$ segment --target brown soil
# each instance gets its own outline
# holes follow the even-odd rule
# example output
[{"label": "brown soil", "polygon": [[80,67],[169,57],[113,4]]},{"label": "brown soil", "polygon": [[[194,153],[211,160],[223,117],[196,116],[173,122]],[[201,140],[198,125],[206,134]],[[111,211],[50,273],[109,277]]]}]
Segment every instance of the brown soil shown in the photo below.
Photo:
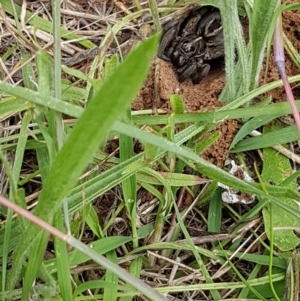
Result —
[{"label": "brown soil", "polygon": [[[224,86],[225,78],[225,74],[222,67],[212,70],[209,75],[198,84],[194,86],[190,78],[182,83],[179,83],[172,64],[164,61],[160,59],[156,59],[144,86],[133,105],[133,110],[152,109],[153,101],[156,101],[157,107],[170,111],[170,104],[169,100],[170,96],[175,93],[179,94],[185,103],[185,110],[188,112],[211,111],[223,105],[218,99],[221,92]],[[221,133],[221,138],[201,155],[205,159],[221,167],[228,155],[228,149],[238,129],[238,121],[226,121],[215,129]],[[300,20],[298,12],[287,12],[283,14],[283,24],[284,32],[299,54],[300,51]],[[271,82],[280,78],[274,60],[273,53],[271,53],[266,79],[264,78],[266,65],[264,62],[260,83]],[[299,74],[299,70],[286,52],[286,71],[289,76]],[[271,95],[274,101],[286,101],[284,87],[272,91],[267,95]],[[294,88],[295,98],[300,97],[300,87],[296,86]],[[158,86],[156,88],[154,83],[155,73],[158,78],[157,82]],[[290,0],[289,3],[293,3],[298,2]],[[154,90],[158,90],[157,94],[156,96]]]},{"label": "brown soil", "polygon": [[[176,93],[184,100],[186,112],[212,111],[223,105],[218,98],[224,86],[225,75],[221,67],[214,70],[198,84],[194,85],[190,79],[185,80],[183,83],[179,83],[175,72],[171,63],[166,62],[160,59],[156,59],[146,82],[139,95],[133,105],[133,109],[137,110],[146,109],[151,109],[154,101],[157,103],[157,108],[161,108],[170,111],[170,104],[169,100],[171,95]],[[238,128],[237,121],[227,121],[218,126],[216,130],[221,134],[219,139],[201,155],[205,159],[221,167],[224,163],[226,157],[228,153],[228,149],[234,136]],[[155,89],[159,92],[157,97],[154,92],[154,86],[155,68],[156,72],[158,87]]]},{"label": "brown soil", "polygon": [[[300,53],[300,24],[299,11],[291,11],[283,13],[282,19],[283,31],[295,49],[296,53]],[[269,83],[270,82],[280,79],[279,73],[275,64],[274,60],[273,51],[270,57],[270,62],[267,71],[267,76],[266,81],[264,77],[265,73],[266,64],[264,63],[261,75],[261,84],[265,82]],[[300,70],[293,61],[286,50],[285,53],[286,58],[285,63],[285,67],[287,75],[290,76],[296,75],[300,73]],[[271,92],[267,95],[271,95],[274,101],[286,101],[286,95],[283,87],[277,89],[270,91]],[[294,85],[293,90],[295,99],[300,99],[300,89],[299,85]],[[288,1],[285,1],[289,4],[294,3],[298,3],[298,1],[292,0]]]}]

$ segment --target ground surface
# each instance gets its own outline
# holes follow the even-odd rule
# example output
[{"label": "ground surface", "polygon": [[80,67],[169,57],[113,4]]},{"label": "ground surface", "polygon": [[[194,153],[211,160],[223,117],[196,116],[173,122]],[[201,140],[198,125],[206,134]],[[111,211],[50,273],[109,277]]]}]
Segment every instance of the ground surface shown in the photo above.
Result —
[{"label": "ground surface", "polygon": [[[155,67],[153,67],[144,87],[143,88],[138,98],[133,105],[133,109],[150,109],[153,105],[153,101],[157,103],[157,108],[165,109],[170,112],[170,105],[169,100],[171,95],[176,93],[184,100],[185,106],[185,110],[188,112],[201,112],[212,111],[217,108],[222,106],[222,102],[217,99],[224,86],[225,75],[221,66],[214,70],[204,79],[199,84],[194,85],[190,79],[188,79],[182,83],[179,83],[173,68],[172,64],[159,59],[158,58],[155,62],[158,80],[156,82],[158,86],[154,90]],[[202,157],[211,162],[221,167],[224,163],[226,157],[228,153],[228,149],[238,128],[237,121],[227,121],[218,127],[218,131],[220,131],[221,135],[220,139],[205,151]],[[157,95],[153,91],[158,91]]]},{"label": "ground surface", "polygon": [[[145,84],[139,96],[135,101],[132,108],[136,110],[148,109],[152,109],[154,101],[157,103],[157,107],[170,111],[169,99],[171,95],[176,93],[180,95],[184,101],[186,111],[189,112],[211,111],[223,105],[219,100],[219,96],[224,86],[225,78],[225,66],[220,63],[212,69],[208,76],[197,85],[193,85],[192,81],[188,78],[184,83],[179,83],[172,64],[159,59],[157,59]],[[219,166],[223,166],[225,159],[228,155],[228,149],[234,136],[238,129],[238,121],[230,121],[222,124],[218,129],[222,134],[220,139],[208,149],[202,156],[207,160]],[[283,26],[284,32],[298,53],[300,52],[300,23],[299,12],[287,12],[283,14]],[[261,74],[261,83],[267,82],[271,82],[280,78],[274,60],[273,54],[271,53],[269,65],[267,71],[267,76],[265,79],[265,71],[266,65],[264,64]],[[299,74],[299,70],[286,52],[286,71],[288,76]],[[284,87],[274,90],[268,94],[272,96],[274,102],[286,100]],[[300,86],[293,86],[295,99],[300,98]],[[297,3],[297,1],[287,1],[290,3]],[[246,33],[248,28],[244,28]],[[155,81],[155,76],[159,78]],[[155,73],[155,65],[156,67],[156,76]]]}]

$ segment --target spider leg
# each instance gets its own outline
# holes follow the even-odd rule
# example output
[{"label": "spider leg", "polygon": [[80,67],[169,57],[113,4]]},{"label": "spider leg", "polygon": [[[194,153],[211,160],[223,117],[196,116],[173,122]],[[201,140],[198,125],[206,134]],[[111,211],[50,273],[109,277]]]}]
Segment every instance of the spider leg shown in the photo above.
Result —
[{"label": "spider leg", "polygon": [[220,14],[219,12],[215,11],[208,13],[200,20],[199,25],[198,23],[197,33],[202,36],[207,36],[205,35],[209,34],[209,28],[215,21],[219,21],[221,19]]},{"label": "spider leg", "polygon": [[194,74],[197,69],[197,63],[196,65],[193,61],[192,63],[187,66],[186,64],[183,68],[178,69],[177,72],[180,73],[178,77],[179,82],[183,82],[186,79]]},{"label": "spider leg", "polygon": [[210,70],[210,65],[206,64],[204,64],[200,66],[202,67],[198,67],[198,68],[191,76],[191,77],[193,84],[197,84],[200,83],[201,80],[206,77]]},{"label": "spider leg", "polygon": [[177,37],[178,25],[179,24],[177,20],[172,20],[168,22],[164,26],[163,30],[163,34],[160,43],[157,55],[160,58],[167,61],[170,61],[170,48],[168,51],[168,47],[171,45],[172,50],[174,47],[174,42],[176,46]]}]

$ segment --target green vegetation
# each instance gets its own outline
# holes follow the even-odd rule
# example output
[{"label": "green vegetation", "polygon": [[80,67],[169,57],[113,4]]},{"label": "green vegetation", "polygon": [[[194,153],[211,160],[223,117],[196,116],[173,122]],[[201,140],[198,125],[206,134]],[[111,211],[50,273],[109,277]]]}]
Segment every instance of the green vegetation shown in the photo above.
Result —
[{"label": "green vegetation", "polygon": [[[183,2],[158,8],[155,1],[150,1],[149,9],[135,1],[134,12],[116,20],[101,42],[99,55],[94,58],[89,72],[61,65],[61,37],[66,41],[76,40],[85,49],[93,49],[95,44],[64,28],[60,23],[60,1],[53,0],[51,22],[8,0],[1,0],[2,11],[15,23],[9,27],[17,39],[17,44],[11,46],[1,55],[2,77],[0,83],[0,117],[2,122],[0,130],[0,157],[3,168],[0,187],[3,191],[7,179],[9,186],[6,196],[0,197],[0,254],[2,270],[0,296],[2,300],[54,300],[134,300],[135,296],[142,295],[151,300],[166,300],[172,295],[182,300],[205,298],[204,294],[215,300],[230,298],[265,300],[295,300],[299,290],[299,249],[300,213],[299,208],[300,196],[297,189],[298,173],[289,160],[293,155],[295,166],[299,164],[293,152],[288,158],[283,155],[285,143],[293,143],[300,139],[299,131],[295,125],[285,127],[276,119],[292,112],[287,102],[272,104],[269,96],[256,105],[252,100],[283,85],[281,79],[264,85],[259,83],[265,52],[269,62],[269,51],[277,18],[281,12],[300,9],[299,4],[277,6],[278,0],[231,1],[203,0],[200,5],[212,5],[220,8],[225,38],[225,60],[226,84],[220,96],[225,105],[214,112],[184,113],[184,101],[177,94],[171,97],[172,114],[152,116],[150,111],[136,111],[132,114],[130,106],[145,80],[158,47],[159,35],[155,34],[134,46],[124,60],[118,44],[118,54],[105,58],[101,51],[111,42],[121,29],[135,22],[146,13],[152,13],[158,29],[158,17],[179,9]],[[243,124],[233,140],[230,151],[244,168],[252,171],[256,182],[246,182],[198,156],[220,137],[212,132],[222,121],[240,119]],[[248,194],[254,194],[257,200],[256,204],[235,206],[222,202],[218,182]],[[5,198],[22,208],[28,208],[28,187],[36,193],[33,214],[55,228],[42,225],[40,220],[19,211],[17,216],[5,203]],[[23,81],[18,85],[9,83],[11,76],[3,67],[15,53],[19,54],[19,66]],[[53,59],[39,42],[38,30],[53,35]],[[202,219],[202,225],[216,236],[191,235],[190,231],[196,224],[193,219]],[[181,190],[191,196],[192,200],[186,208],[181,208],[176,202]],[[300,68],[299,55],[285,36],[285,44],[295,65]],[[105,145],[118,136],[119,156],[112,152],[108,155]],[[260,150],[263,159],[260,166],[247,159],[250,151]],[[98,265],[95,278],[88,278],[83,272],[85,267],[90,267],[95,261]],[[246,43],[240,13],[249,21],[249,36]],[[32,40],[28,40],[24,25],[29,25],[34,29]],[[139,199],[151,195],[147,214],[141,209],[146,202]],[[261,136],[247,137],[257,128],[263,128]],[[300,82],[299,74],[289,78],[290,83]],[[119,223],[125,225],[126,232],[118,228]],[[141,150],[135,152],[134,148],[138,141]],[[193,171],[184,174],[186,168]],[[195,236],[199,237],[200,243],[195,241]],[[45,256],[46,249],[51,256]],[[99,77],[99,67],[103,71]]]}]

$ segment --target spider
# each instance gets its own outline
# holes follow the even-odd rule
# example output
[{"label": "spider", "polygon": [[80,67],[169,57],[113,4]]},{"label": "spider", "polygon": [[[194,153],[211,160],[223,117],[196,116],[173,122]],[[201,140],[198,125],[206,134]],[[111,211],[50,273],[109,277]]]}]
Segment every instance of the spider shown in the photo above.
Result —
[{"label": "spider", "polygon": [[219,12],[215,7],[206,6],[192,11],[189,15],[181,20],[172,20],[166,23],[163,30],[163,33],[158,52],[158,57],[164,60],[169,61],[175,66],[179,82],[183,82],[186,78],[191,78],[193,83],[197,84],[209,73],[210,69],[208,61],[219,58],[224,56],[224,43],[223,30],[221,22],[221,17]]}]

